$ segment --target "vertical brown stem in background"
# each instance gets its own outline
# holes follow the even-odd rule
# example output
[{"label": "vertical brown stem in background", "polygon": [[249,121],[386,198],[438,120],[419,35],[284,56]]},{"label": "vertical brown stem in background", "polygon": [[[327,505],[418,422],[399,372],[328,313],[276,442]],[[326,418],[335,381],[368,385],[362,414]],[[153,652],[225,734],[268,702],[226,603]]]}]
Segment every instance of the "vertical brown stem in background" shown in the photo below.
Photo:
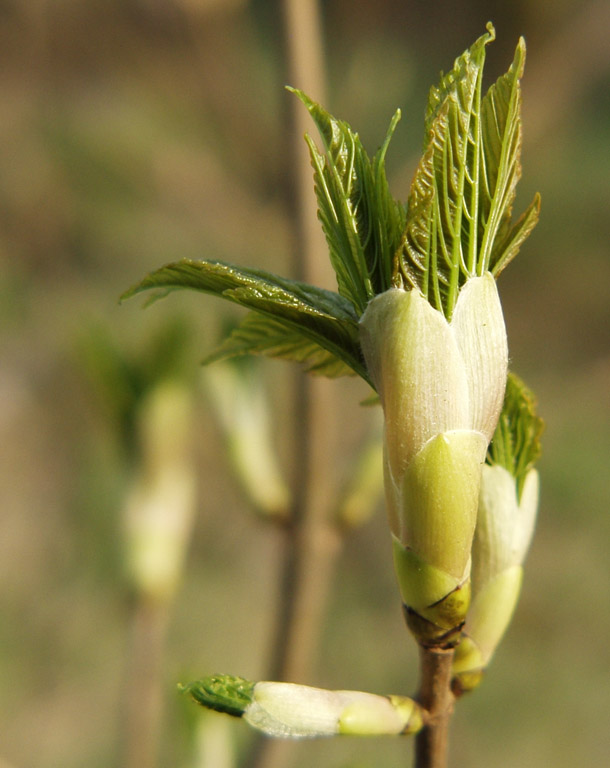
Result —
[{"label": "vertical brown stem in background", "polygon": [[452,672],[453,649],[421,648],[420,649],[420,672],[421,676],[419,702],[429,712],[424,729],[416,737],[416,753],[415,768],[447,768],[449,727],[453,710],[454,698],[450,688]]},{"label": "vertical brown stem in background", "polygon": [[[284,561],[269,677],[273,679],[311,683],[313,663],[336,558],[340,548],[340,535],[330,516],[334,496],[333,479],[334,421],[330,382],[305,375],[299,370],[295,383],[293,507],[284,545]],[[333,287],[334,281],[317,215],[310,162],[303,136],[310,127],[308,110],[292,95],[287,101],[288,106],[285,154],[287,171],[287,197],[293,233],[293,272],[296,278],[316,285]],[[324,101],[322,46],[318,0],[281,0],[286,69],[285,82],[300,88],[319,101]],[[272,768],[286,764],[291,743],[283,741],[260,740],[254,745],[247,763],[248,768]]]},{"label": "vertical brown stem in background", "polygon": [[[331,570],[330,564],[338,547],[338,535],[329,518],[333,482],[331,461],[334,433],[331,385],[327,380],[313,378],[297,370],[295,382],[294,464],[292,525],[289,529],[284,572],[285,582],[282,611],[272,663],[273,677],[297,682],[310,682],[309,678]],[[293,272],[296,278],[317,285],[328,285],[334,278],[327,255],[323,236],[319,225],[308,152],[303,136],[310,127],[308,112],[294,96],[287,99],[288,106],[286,140],[287,195],[293,234]],[[323,101],[323,71],[318,0],[282,0],[283,24],[287,82],[298,86]]]},{"label": "vertical brown stem in background", "polygon": [[132,610],[130,646],[127,655],[128,668],[126,669],[124,698],[125,706],[123,726],[124,751],[123,764],[126,768],[152,768],[157,765],[162,718],[163,693],[162,688],[162,662],[164,651],[168,614],[166,605],[143,596],[138,596]]}]

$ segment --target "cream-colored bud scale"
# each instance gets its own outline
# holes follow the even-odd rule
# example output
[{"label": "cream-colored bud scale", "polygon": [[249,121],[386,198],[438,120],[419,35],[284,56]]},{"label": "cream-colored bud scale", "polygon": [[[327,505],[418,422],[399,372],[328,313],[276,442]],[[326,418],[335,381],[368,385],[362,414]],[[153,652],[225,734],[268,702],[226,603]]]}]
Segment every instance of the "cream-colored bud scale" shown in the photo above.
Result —
[{"label": "cream-colored bud scale", "polygon": [[[439,640],[446,642],[446,631],[461,626],[466,616],[471,547],[476,523],[482,464],[501,409],[507,372],[507,344],[503,317],[495,282],[490,273],[467,280],[460,293],[450,322],[416,290],[391,289],[371,300],[360,322],[362,348],[369,371],[379,393],[385,416],[385,481],[389,515],[394,541],[394,558],[403,601],[408,609],[439,628]],[[450,610],[441,602],[456,590],[462,590],[459,600],[452,599]]]}]

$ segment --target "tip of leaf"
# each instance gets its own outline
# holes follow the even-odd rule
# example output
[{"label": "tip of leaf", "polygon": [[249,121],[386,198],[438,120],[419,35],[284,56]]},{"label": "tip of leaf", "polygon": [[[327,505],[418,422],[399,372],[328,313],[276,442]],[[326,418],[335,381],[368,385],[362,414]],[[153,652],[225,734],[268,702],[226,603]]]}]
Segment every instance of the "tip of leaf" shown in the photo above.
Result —
[{"label": "tip of leaf", "polygon": [[488,42],[493,42],[496,38],[496,33],[495,28],[492,22],[488,21],[486,25],[486,29],[488,33]]},{"label": "tip of leaf", "polygon": [[127,300],[133,297],[137,291],[139,283],[138,285],[133,286],[128,289],[121,294],[118,299],[118,303],[121,304]]},{"label": "tip of leaf", "polygon": [[[145,283],[145,281],[141,281],[141,282],[131,287],[120,295],[118,301],[119,305],[132,298],[138,294],[143,292],[148,287]],[[159,300],[166,297],[170,291],[168,290],[160,290],[145,298],[141,308],[146,309]]]},{"label": "tip of leaf", "polygon": [[286,85],[285,89],[296,96],[306,107],[310,111],[315,108],[316,104],[310,97],[301,90],[290,85]]},{"label": "tip of leaf", "polygon": [[533,203],[534,206],[537,213],[541,212],[540,211],[541,205],[541,196],[539,192],[536,192],[534,196]]},{"label": "tip of leaf", "polygon": [[523,74],[526,56],[526,46],[524,38],[520,37],[516,48],[513,63],[511,68],[516,72],[516,77],[520,80]]}]

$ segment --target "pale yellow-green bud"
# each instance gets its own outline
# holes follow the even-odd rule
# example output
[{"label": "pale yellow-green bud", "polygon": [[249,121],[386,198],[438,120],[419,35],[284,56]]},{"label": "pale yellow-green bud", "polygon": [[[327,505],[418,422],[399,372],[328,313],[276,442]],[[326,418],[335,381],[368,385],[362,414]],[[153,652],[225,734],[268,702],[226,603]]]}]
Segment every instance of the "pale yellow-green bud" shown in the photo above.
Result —
[{"label": "pale yellow-green bud", "polygon": [[196,476],[191,444],[193,398],[187,387],[177,383],[167,382],[154,388],[141,405],[138,419],[140,450],[140,462],[127,498],[124,518],[127,570],[136,588],[152,597],[162,600],[170,598],[178,585],[195,509],[196,497]]},{"label": "pale yellow-green bud", "polygon": [[461,693],[475,687],[509,625],[519,597],[523,571],[522,567],[533,533],[538,503],[538,473],[532,469],[526,476],[520,500],[517,496],[517,482],[507,469],[498,465],[492,466],[484,465],[482,475],[479,512],[473,548],[473,598],[460,644],[456,650],[454,662],[454,688]]},{"label": "pale yellow-green bud", "polygon": [[351,470],[351,477],[343,497],[340,501],[335,519],[342,529],[351,530],[365,523],[373,514],[382,492],[383,486],[383,447],[380,435],[376,434],[364,445]]},{"label": "pale yellow-green bud", "polygon": [[532,469],[526,474],[520,500],[517,496],[517,482],[508,470],[499,465],[484,465],[482,472],[480,502],[476,533],[473,546],[473,584],[477,589],[485,584],[502,571],[512,566],[521,565],[525,558],[533,535],[538,507],[539,485],[538,471]]},{"label": "pale yellow-green bud", "polygon": [[360,691],[346,690],[333,691],[285,682],[254,682],[228,675],[213,675],[180,687],[206,708],[243,718],[253,727],[272,737],[299,738],[312,738],[337,735],[403,735],[415,733],[423,727],[423,712],[421,706],[411,698],[395,695],[383,696]]},{"label": "pale yellow-green bud", "polygon": [[252,701],[244,710],[243,717],[250,725],[273,737],[306,738],[337,735],[385,735],[414,733],[422,727],[422,718],[419,706],[408,697],[394,696],[387,697],[360,691],[333,691],[288,683],[260,682],[254,686]]},{"label": "pale yellow-green bud", "polygon": [[[361,345],[369,372],[381,399],[385,421],[385,486],[389,520],[394,539],[395,562],[404,603],[416,614],[440,628],[449,629],[463,622],[468,601],[470,554],[476,520],[482,465],[501,410],[507,374],[507,341],[501,308],[494,278],[489,273],[471,279],[462,287],[450,322],[415,289],[407,291],[395,287],[372,299],[361,319]],[[455,590],[463,590],[446,607],[436,605]]]},{"label": "pale yellow-green bud", "polygon": [[403,510],[406,518],[399,536],[400,541],[427,562],[459,580],[463,579],[465,568],[469,560],[476,518],[481,467],[486,448],[485,438],[479,432],[463,430],[438,434],[429,440],[408,465],[401,482]]},{"label": "pale yellow-green bud", "polygon": [[451,323],[416,290],[390,289],[370,302],[360,321],[362,351],[384,408],[388,460],[394,481],[398,482],[412,458],[429,439],[442,432],[470,429],[482,433],[488,443],[492,437],[502,405],[507,373],[507,343],[503,318],[494,278],[489,273],[468,281],[459,294]]},{"label": "pale yellow-green bud", "polygon": [[264,390],[262,381],[253,371],[245,372],[237,367],[232,361],[216,363],[204,370],[204,381],[208,392],[213,399],[216,413],[220,419],[233,468],[249,499],[260,513],[277,519],[286,518],[289,503],[289,490],[282,476],[274,446],[268,398]]}]

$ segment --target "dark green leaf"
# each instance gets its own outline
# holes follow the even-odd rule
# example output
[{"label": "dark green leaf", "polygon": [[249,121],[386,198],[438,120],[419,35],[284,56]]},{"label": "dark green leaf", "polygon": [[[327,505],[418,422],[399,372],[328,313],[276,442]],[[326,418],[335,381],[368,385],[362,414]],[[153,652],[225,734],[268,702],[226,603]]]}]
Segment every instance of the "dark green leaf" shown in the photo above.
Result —
[{"label": "dark green leaf", "polygon": [[213,294],[247,307],[281,322],[289,330],[300,334],[321,347],[344,363],[369,382],[369,378],[361,357],[358,334],[358,320],[351,302],[335,293],[259,270],[239,267],[216,261],[197,261],[183,260],[154,271],[123,295],[122,300],[149,289],[162,289],[162,297],[172,290],[188,288]]},{"label": "dark green leaf", "polygon": [[185,686],[178,686],[182,692],[188,694],[199,704],[210,709],[237,717],[241,717],[248,706],[252,703],[254,692],[255,683],[242,678],[226,675],[212,675],[204,679],[192,682]]},{"label": "dark green leaf", "polygon": [[319,214],[330,252],[330,258],[337,276],[339,292],[352,302],[358,314],[362,314],[369,299],[391,287],[393,257],[398,247],[404,226],[404,210],[390,195],[385,172],[385,157],[390,140],[400,117],[399,111],[393,116],[384,144],[371,162],[358,137],[345,122],[339,121],[300,91],[291,89],[298,96],[308,109],[319,131],[324,144],[326,155],[321,154],[311,139],[307,137],[312,162]]},{"label": "dark green leaf", "polygon": [[355,375],[357,372],[340,359],[298,331],[292,329],[279,320],[256,313],[250,313],[215,350],[203,360],[204,365],[220,360],[253,354],[283,359],[305,364],[305,369],[314,374],[335,378],[347,375]]}]

